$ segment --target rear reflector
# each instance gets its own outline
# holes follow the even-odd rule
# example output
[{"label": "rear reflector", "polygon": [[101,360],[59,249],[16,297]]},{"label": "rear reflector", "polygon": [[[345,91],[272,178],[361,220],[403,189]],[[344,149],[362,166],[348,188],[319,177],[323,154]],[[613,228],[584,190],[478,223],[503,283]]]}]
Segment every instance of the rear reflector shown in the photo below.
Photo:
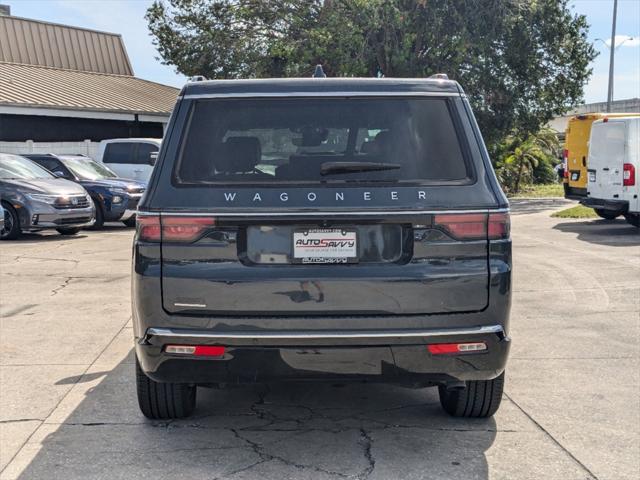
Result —
[{"label": "rear reflector", "polygon": [[623,166],[623,186],[635,186],[636,182],[636,173],[634,165],[626,162]]},{"label": "rear reflector", "polygon": [[195,356],[222,357],[225,353],[225,346],[213,346],[199,345],[195,346],[183,345],[168,345],[165,348],[165,353]]},{"label": "rear reflector", "polygon": [[427,345],[429,352],[434,355],[450,354],[469,353],[478,352],[487,350],[487,345],[483,342],[476,342],[472,343],[456,343],[434,344]]},{"label": "rear reflector", "polygon": [[489,238],[490,240],[503,239],[509,238],[510,230],[510,217],[508,212],[498,212],[500,213],[483,214],[443,214],[435,215],[434,220],[434,226],[438,227],[454,238],[460,240],[481,240]]}]

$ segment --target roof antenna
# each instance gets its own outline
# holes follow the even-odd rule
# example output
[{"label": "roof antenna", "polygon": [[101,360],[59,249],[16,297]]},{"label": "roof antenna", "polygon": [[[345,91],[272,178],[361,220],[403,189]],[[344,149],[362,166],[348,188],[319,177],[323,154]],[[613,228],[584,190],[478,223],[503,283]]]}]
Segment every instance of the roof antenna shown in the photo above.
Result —
[{"label": "roof antenna", "polygon": [[326,75],[321,64],[317,64],[319,65],[316,65],[314,73],[312,76],[312,78],[326,78]]}]

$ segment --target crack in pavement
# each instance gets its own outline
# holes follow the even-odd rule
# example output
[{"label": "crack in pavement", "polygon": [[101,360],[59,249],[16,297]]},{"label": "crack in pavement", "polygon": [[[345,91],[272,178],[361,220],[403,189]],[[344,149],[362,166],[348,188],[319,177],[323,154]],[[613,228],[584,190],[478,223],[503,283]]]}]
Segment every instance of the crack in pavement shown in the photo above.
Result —
[{"label": "crack in pavement", "polygon": [[55,296],[60,291],[67,287],[71,282],[74,278],[75,277],[69,276],[64,278],[65,279],[63,283],[59,286],[51,290],[51,295],[49,296]]},{"label": "crack in pavement", "polygon": [[[291,467],[301,470],[310,470],[317,473],[321,473],[342,478],[349,478],[349,475],[338,472],[327,470],[314,465],[303,464],[294,462],[280,456],[268,453],[264,449],[265,447],[259,443],[242,436],[237,429],[229,428],[229,429],[236,437],[238,439],[246,442],[262,461],[257,462],[248,468],[241,469],[242,471],[246,471],[262,463],[273,461],[277,461]],[[300,431],[299,434],[305,433],[308,431]]]},{"label": "crack in pavement", "polygon": [[375,459],[372,453],[372,445],[373,441],[370,435],[364,428],[360,428],[361,439],[364,449],[364,455],[368,463],[368,465],[365,469],[361,474],[356,477],[359,479],[365,479],[369,477],[375,468]]}]

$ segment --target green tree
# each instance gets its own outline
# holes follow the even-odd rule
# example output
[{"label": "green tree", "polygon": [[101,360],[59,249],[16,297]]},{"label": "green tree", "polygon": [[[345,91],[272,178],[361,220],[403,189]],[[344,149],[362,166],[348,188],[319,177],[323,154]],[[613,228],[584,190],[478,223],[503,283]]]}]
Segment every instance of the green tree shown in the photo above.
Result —
[{"label": "green tree", "polygon": [[228,78],[309,76],[317,62],[323,64],[328,76],[355,76],[422,77],[443,71],[464,85],[491,153],[495,156],[502,140],[511,133],[525,137],[536,132],[553,117],[564,113],[581,100],[583,88],[591,73],[589,64],[597,54],[587,39],[588,26],[584,16],[572,14],[564,0],[187,0],[156,0],[146,13],[149,27],[163,61],[186,75],[204,75],[209,78]]}]

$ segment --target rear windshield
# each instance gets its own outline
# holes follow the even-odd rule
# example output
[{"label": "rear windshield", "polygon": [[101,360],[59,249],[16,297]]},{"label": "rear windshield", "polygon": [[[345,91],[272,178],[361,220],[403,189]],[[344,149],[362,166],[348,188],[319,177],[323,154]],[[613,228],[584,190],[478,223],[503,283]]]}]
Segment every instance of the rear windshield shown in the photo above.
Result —
[{"label": "rear windshield", "polygon": [[440,98],[267,98],[261,99],[203,100],[194,103],[183,139],[175,180],[179,184],[235,183],[260,184],[291,183],[394,182],[444,183],[470,181],[472,174],[466,161],[452,113],[453,108],[449,100]]}]

